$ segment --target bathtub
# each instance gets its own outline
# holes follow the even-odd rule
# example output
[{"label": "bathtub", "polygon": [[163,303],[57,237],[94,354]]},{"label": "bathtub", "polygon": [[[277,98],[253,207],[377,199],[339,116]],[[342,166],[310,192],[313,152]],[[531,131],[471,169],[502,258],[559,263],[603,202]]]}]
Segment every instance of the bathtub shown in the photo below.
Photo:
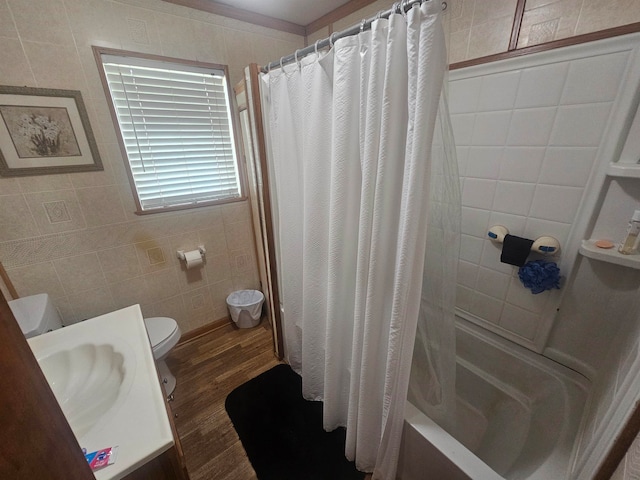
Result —
[{"label": "bathtub", "polygon": [[409,402],[406,407],[403,441],[398,470],[398,480],[485,480],[560,480],[570,478],[572,454],[590,382],[575,372],[459,318],[456,325],[457,371],[456,386],[457,400],[456,425],[451,436]]}]

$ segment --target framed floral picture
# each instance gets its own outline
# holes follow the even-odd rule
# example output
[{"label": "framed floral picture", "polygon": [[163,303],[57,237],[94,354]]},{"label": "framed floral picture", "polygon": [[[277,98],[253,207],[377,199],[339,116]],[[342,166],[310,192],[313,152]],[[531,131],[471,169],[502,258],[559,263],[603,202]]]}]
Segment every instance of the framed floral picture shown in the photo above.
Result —
[{"label": "framed floral picture", "polygon": [[102,164],[80,91],[7,86],[0,86],[0,176],[14,176],[37,175],[104,170]]}]

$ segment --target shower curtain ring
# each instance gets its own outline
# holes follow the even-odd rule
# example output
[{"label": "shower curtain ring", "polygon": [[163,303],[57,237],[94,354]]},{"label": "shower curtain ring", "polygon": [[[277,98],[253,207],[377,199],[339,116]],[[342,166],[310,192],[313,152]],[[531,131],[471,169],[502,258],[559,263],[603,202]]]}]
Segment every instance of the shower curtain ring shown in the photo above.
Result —
[{"label": "shower curtain ring", "polygon": [[380,20],[382,17],[383,12],[384,14],[384,10],[380,10],[376,15],[376,20]]},{"label": "shower curtain ring", "polygon": [[300,63],[298,59],[298,57],[299,49],[296,49],[294,53],[294,59],[299,68],[301,67]]},{"label": "shower curtain ring", "polygon": [[282,71],[283,69],[283,63],[284,57],[281,57],[279,64],[280,62],[280,67]]},{"label": "shower curtain ring", "polygon": [[362,19],[360,27],[360,33],[364,32],[367,20],[366,19]]},{"label": "shower curtain ring", "polygon": [[401,2],[402,4],[401,9],[401,13],[405,19],[406,21],[407,17],[407,9],[410,0],[403,0]]},{"label": "shower curtain ring", "polygon": [[320,39],[318,39],[315,43],[314,48],[316,56],[317,54],[318,56],[318,48],[320,41]]},{"label": "shower curtain ring", "polygon": [[392,9],[393,7],[393,11],[397,14],[401,14],[401,10],[402,0],[399,1],[394,3]]},{"label": "shower curtain ring", "polygon": [[330,46],[332,49],[334,45],[334,41],[333,38],[336,33],[335,31],[334,33],[333,33],[329,36],[329,40]]}]

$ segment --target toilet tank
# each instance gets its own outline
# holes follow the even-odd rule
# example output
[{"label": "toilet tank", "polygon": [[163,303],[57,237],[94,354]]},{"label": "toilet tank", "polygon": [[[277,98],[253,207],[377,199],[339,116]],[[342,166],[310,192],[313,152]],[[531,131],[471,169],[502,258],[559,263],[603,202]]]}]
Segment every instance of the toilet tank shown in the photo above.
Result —
[{"label": "toilet tank", "polygon": [[26,338],[30,338],[62,327],[62,321],[48,294],[44,293],[20,298],[8,302],[11,309],[20,327]]}]

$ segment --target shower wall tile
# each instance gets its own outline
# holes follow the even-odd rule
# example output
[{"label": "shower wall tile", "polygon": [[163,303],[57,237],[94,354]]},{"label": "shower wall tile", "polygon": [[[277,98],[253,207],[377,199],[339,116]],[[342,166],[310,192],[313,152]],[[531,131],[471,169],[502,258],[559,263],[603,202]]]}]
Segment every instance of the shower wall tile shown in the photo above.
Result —
[{"label": "shower wall tile", "polygon": [[505,147],[502,160],[500,167],[499,180],[512,181],[518,181],[530,183],[536,183],[539,177],[547,149],[543,147]]},{"label": "shower wall tile", "polygon": [[475,288],[479,267],[475,264],[460,260],[458,263],[458,269],[457,273],[458,277],[458,283],[463,286],[471,288]]},{"label": "shower wall tile", "polygon": [[472,298],[472,310],[478,317],[491,324],[499,325],[502,311],[505,302],[497,298],[474,291]]},{"label": "shower wall tile", "polygon": [[499,300],[504,300],[506,296],[510,280],[509,276],[495,271],[488,268],[480,267],[478,273],[476,288],[479,292]]},{"label": "shower wall tile", "polygon": [[591,173],[597,151],[596,148],[564,147],[549,147],[546,152],[540,176],[540,182],[544,184],[555,185],[562,185],[579,187],[586,184]]},{"label": "shower wall tile", "polygon": [[541,314],[546,304],[546,297],[543,295],[532,295],[530,291],[525,288],[519,281],[512,281],[509,286],[506,299],[507,304],[516,306],[529,312],[536,314]]},{"label": "shower wall tile", "polygon": [[511,117],[507,141],[507,145],[512,146],[547,146],[553,126],[553,122],[556,114],[556,108],[536,108],[534,109],[523,109],[515,110]]},{"label": "shower wall tile", "polygon": [[452,126],[456,135],[456,145],[459,146],[472,144],[472,138],[475,119],[475,114],[452,114],[451,117]]},{"label": "shower wall tile", "polygon": [[555,185],[539,185],[536,188],[531,205],[530,215],[535,218],[554,221],[558,222],[571,223],[574,218],[582,198],[583,189],[575,187],[566,187]]},{"label": "shower wall tile", "polygon": [[[479,265],[489,268],[501,273],[509,275],[514,274],[514,269],[511,265],[500,262],[501,252],[501,246],[487,241],[485,236],[483,239],[483,245]],[[501,225],[512,225],[514,224],[505,222]],[[510,227],[510,231],[517,231],[514,228],[513,230]],[[491,222],[492,226],[495,223]]]},{"label": "shower wall tile", "polygon": [[472,113],[476,111],[479,96],[482,83],[482,77],[474,77],[467,79],[461,80],[457,82],[451,82],[449,86],[450,98],[450,102],[449,106],[451,115],[463,113]]},{"label": "shower wall tile", "polygon": [[500,324],[502,328],[528,340],[534,340],[535,337],[538,317],[536,314],[507,303],[505,304],[501,315]]},{"label": "shower wall tile", "polygon": [[478,264],[482,255],[483,239],[480,238],[462,234],[461,236],[460,259],[471,263]]},{"label": "shower wall tile", "polygon": [[604,130],[603,126],[606,125],[609,115],[611,107],[611,102],[592,104],[563,106],[558,109],[556,121],[553,127],[553,131],[551,136],[550,145],[557,146],[584,146],[597,147],[600,143]]},{"label": "shower wall tile", "polygon": [[452,71],[450,75],[450,92],[454,135],[459,156],[463,206],[458,307],[477,323],[533,349],[540,349],[552,325],[543,319],[553,293],[547,292],[535,295],[521,285],[516,267],[500,262],[501,246],[488,241],[485,230],[493,225],[505,225],[511,234],[533,239],[545,235],[556,237],[565,247],[583,199],[585,189],[597,160],[597,155],[629,58],[628,51],[592,56],[585,50],[584,54],[571,61],[558,61],[550,54],[540,54],[527,61],[516,60]]},{"label": "shower wall tile", "polygon": [[[144,315],[170,316],[178,321],[183,333],[228,315],[224,298],[235,288],[257,288],[259,284],[248,201],[161,214],[136,216],[134,201],[91,45],[101,46],[230,65],[232,87],[240,79],[243,67],[253,62],[266,63],[305,45],[302,37],[155,0],[0,0],[0,64],[12,67],[0,69],[0,84],[81,90],[104,167],[104,171],[0,179],[0,259],[21,296],[48,292],[66,323],[71,323],[118,308],[140,303]],[[192,250],[202,243],[207,249],[207,263],[201,269],[185,270],[175,254],[178,249]],[[193,291],[201,294],[194,310]],[[208,299],[215,290],[215,301]]]},{"label": "shower wall tile", "polygon": [[505,145],[508,133],[508,129],[511,119],[512,111],[486,112],[477,112],[470,146],[480,146],[484,145],[489,146]]},{"label": "shower wall tile", "polygon": [[461,228],[461,233],[481,238],[484,238],[489,225],[490,212],[486,210],[466,207],[462,207]]},{"label": "shower wall tile", "polygon": [[569,67],[569,63],[557,63],[534,68],[523,69],[520,81],[519,88],[515,104],[515,108],[525,108],[551,106],[555,106],[559,104]]},{"label": "shower wall tile", "polygon": [[[612,76],[621,76],[627,64],[627,53],[619,53],[612,55],[603,55],[572,62],[569,69],[566,85],[561,101],[564,105],[589,103],[613,101],[617,93],[617,84],[608,82]],[[581,81],[586,77],[590,77],[589,83]]]},{"label": "shower wall tile", "polygon": [[497,177],[500,169],[500,164],[502,157],[503,147],[470,147],[468,153],[468,163],[466,173],[467,176],[471,177],[492,179]]},{"label": "shower wall tile", "polygon": [[462,194],[462,205],[482,209],[490,210],[493,203],[496,185],[497,182],[493,180],[473,178],[466,178]]},{"label": "shower wall tile", "polygon": [[[456,151],[458,167],[459,174],[461,175],[461,183],[463,182],[464,178],[468,161],[469,147],[461,146],[456,146]],[[461,186],[462,189],[462,183]]]},{"label": "shower wall tile", "polygon": [[524,230],[524,236],[537,236],[539,231],[543,231],[547,234],[557,239],[561,244],[566,244],[572,224],[569,222],[565,223],[546,220],[531,217],[528,218],[526,226]]},{"label": "shower wall tile", "polygon": [[520,71],[512,71],[492,76],[490,79],[483,79],[478,98],[476,109],[479,111],[486,111],[511,109],[514,104],[519,84]]},{"label": "shower wall tile", "polygon": [[535,190],[535,184],[501,181],[497,185],[492,208],[494,211],[516,215],[528,215]]}]

